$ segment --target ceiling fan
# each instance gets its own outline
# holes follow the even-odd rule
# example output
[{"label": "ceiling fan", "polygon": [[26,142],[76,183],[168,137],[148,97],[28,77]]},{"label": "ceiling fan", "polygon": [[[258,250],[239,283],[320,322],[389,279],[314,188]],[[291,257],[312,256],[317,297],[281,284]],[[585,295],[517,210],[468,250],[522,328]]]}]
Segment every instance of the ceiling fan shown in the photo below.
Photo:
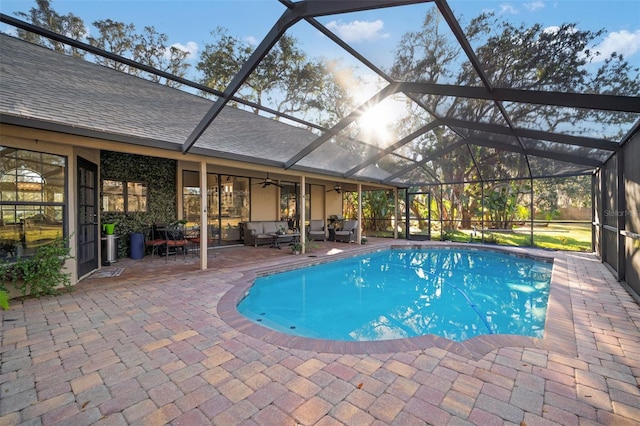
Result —
[{"label": "ceiling fan", "polygon": [[268,186],[273,185],[282,188],[284,188],[284,186],[279,184],[270,178],[268,172],[267,175],[265,179],[261,182],[255,183],[257,184],[261,184],[262,186],[262,188],[266,188]]},{"label": "ceiling fan", "polygon": [[325,192],[337,191],[335,192],[339,194],[340,194],[342,190],[342,188],[339,183],[336,183],[332,188]]}]

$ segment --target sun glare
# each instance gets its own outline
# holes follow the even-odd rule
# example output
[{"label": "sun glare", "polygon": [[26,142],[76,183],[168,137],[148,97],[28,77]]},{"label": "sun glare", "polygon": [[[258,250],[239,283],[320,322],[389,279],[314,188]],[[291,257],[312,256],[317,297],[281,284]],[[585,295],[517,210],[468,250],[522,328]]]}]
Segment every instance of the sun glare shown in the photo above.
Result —
[{"label": "sun glare", "polygon": [[386,108],[384,104],[380,103],[366,110],[359,118],[357,122],[361,133],[368,142],[388,142],[392,136],[391,124],[393,120],[393,112]]}]

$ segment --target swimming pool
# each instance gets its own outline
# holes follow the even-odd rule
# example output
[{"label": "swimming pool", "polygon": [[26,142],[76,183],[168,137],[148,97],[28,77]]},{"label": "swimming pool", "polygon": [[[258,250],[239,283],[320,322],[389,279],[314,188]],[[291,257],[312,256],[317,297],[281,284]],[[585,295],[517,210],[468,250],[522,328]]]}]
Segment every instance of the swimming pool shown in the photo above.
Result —
[{"label": "swimming pool", "polygon": [[258,278],[237,307],[238,311],[253,322],[282,333],[313,338],[350,341],[369,341],[396,339],[432,334],[459,342],[483,334],[514,334],[533,337],[543,336],[552,267],[552,263],[488,250],[431,248],[427,249],[393,249]]}]

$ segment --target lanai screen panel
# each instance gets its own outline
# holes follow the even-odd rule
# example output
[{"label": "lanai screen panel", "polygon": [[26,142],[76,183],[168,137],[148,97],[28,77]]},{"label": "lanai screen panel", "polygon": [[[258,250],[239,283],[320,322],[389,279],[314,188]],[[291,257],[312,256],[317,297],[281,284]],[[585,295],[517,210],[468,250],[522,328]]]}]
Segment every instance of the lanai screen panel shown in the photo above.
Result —
[{"label": "lanai screen panel", "polygon": [[[246,74],[229,75],[216,83],[220,92],[239,77],[245,80],[232,95],[256,104],[247,106],[231,100],[191,146],[189,135],[208,105],[185,99],[184,105],[166,101],[177,111],[164,119],[156,94],[138,97],[150,106],[127,116],[146,119],[156,133],[130,134],[175,145],[185,140],[182,150],[247,161],[379,182],[407,185],[417,182],[457,182],[461,179],[500,179],[578,173],[599,167],[640,120],[640,111],[615,107],[608,111],[612,96],[639,97],[640,85],[636,80],[627,85],[621,77],[637,73],[638,55],[621,44],[616,54],[629,58],[629,65],[606,49],[615,38],[634,34],[617,28],[598,34],[600,25],[589,22],[565,23],[584,16],[582,3],[565,1],[552,5],[539,1],[508,5],[452,0],[427,1],[406,6],[396,2],[271,1],[262,13],[271,25],[246,30],[257,42],[247,44],[247,64],[252,64],[251,53],[273,41],[273,48]],[[591,15],[608,18],[637,15],[640,7],[629,2],[590,3]],[[278,60],[277,51],[289,41],[299,64],[311,64],[307,74],[285,74]],[[580,107],[563,104],[551,96],[535,97],[537,93],[608,95],[604,101]],[[229,110],[234,106],[256,114],[256,128],[240,124]],[[275,89],[260,92],[253,78],[257,76],[272,78]],[[543,135],[522,137],[521,130],[548,133],[577,138],[573,142]],[[304,14],[290,26],[280,18],[288,7],[291,15]],[[320,89],[308,85],[320,70],[326,85]],[[586,30],[589,42],[581,47],[574,44]],[[344,7],[371,10],[330,14]],[[278,32],[280,26],[286,29],[280,41],[267,37]],[[436,123],[425,134],[419,130],[430,123]],[[280,121],[269,124],[260,120],[276,117]],[[245,2],[233,3],[242,13]],[[106,91],[101,101],[106,101],[113,92]],[[511,90],[505,100],[500,99],[505,90]],[[94,127],[101,117],[91,117]],[[241,40],[247,34],[231,34]],[[146,126],[135,125],[136,132]]]},{"label": "lanai screen panel", "polygon": [[564,107],[548,105],[542,106],[510,102],[504,102],[505,108],[512,117],[515,125],[521,128],[554,132],[559,134],[602,139],[610,141],[619,141],[632,127],[640,118],[640,114],[624,112],[598,110],[598,105],[593,105],[593,109]]},{"label": "lanai screen panel", "polygon": [[533,156],[529,158],[533,177],[555,177],[586,174],[591,174],[593,171],[593,167],[558,160]]}]

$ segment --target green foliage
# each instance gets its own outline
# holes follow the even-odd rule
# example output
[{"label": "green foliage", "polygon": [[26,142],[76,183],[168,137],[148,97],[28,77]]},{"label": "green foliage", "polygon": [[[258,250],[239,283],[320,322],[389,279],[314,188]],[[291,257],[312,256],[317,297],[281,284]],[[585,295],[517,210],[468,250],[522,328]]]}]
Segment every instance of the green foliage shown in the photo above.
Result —
[{"label": "green foliage", "polygon": [[[597,44],[605,31],[584,31],[575,23],[564,23],[552,31],[540,24],[516,26],[491,13],[483,13],[470,21],[464,29],[488,78],[496,87],[543,91],[603,93],[622,95],[637,95],[640,91],[640,73],[618,53],[613,53],[597,63],[593,60],[601,53],[589,47]],[[440,182],[474,182],[513,177],[543,176],[562,173],[562,166],[557,163],[528,162],[525,156],[490,151],[486,148],[470,144],[464,149],[446,150],[461,137],[458,133],[434,130],[419,140],[410,142],[414,157],[433,158],[431,167],[423,170]],[[390,74],[394,80],[439,83],[446,81],[465,86],[477,85],[477,74],[454,39],[447,36],[447,25],[436,7],[425,14],[421,28],[404,34],[397,48]],[[636,118],[630,115],[583,108],[566,109],[550,108],[523,102],[510,105],[509,114],[518,118],[519,126],[553,131],[568,127],[576,134],[588,134],[591,123],[599,123],[604,127],[617,127],[623,123],[633,123]],[[428,110],[439,111],[444,118],[503,125],[504,118],[499,108],[463,97],[452,98],[438,94],[426,94],[419,99]],[[446,185],[443,191],[433,191],[444,226],[448,227],[458,220],[464,228],[470,223],[469,219],[478,209],[478,202],[482,197],[478,187],[470,184],[462,190],[460,185]],[[548,192],[534,201],[535,206],[551,212],[557,206],[558,190],[549,181]],[[590,196],[589,184],[567,185],[563,191],[579,205]],[[508,216],[511,203],[506,194],[496,194],[493,202],[501,204],[503,213]],[[408,114],[403,126],[416,129],[422,116],[416,106],[416,114]],[[504,217],[495,217],[494,221],[504,223]]]},{"label": "green foliage", "polygon": [[[351,111],[353,102],[349,94],[340,83],[351,70],[339,67],[339,62],[308,58],[298,45],[298,40],[285,33],[250,75],[237,95],[259,105],[275,105],[276,110],[286,113],[295,113],[316,114],[318,122],[334,122]],[[228,33],[227,29],[220,27],[211,32],[214,42],[206,45],[195,68],[202,73],[200,83],[220,91],[225,89],[247,61],[254,50],[254,46]]]},{"label": "green foliage", "polygon": [[289,246],[292,252],[301,252],[304,246],[306,252],[310,252],[318,248],[319,246],[314,240],[310,239],[308,237],[303,241],[298,241],[291,244]]},{"label": "green foliage", "polygon": [[0,290],[0,307],[4,310],[8,310],[9,308],[9,297],[7,292],[2,290]]},{"label": "green foliage", "polygon": [[511,229],[514,220],[518,211],[518,203],[522,194],[522,188],[513,182],[508,185],[501,185],[488,192],[485,196],[485,210],[490,223],[490,227],[498,229]]},{"label": "green foliage", "polygon": [[[27,21],[37,26],[74,39],[79,40],[83,39],[87,33],[84,23],[82,19],[70,13],[66,15],[61,15],[51,8],[49,0],[36,0],[37,8],[31,8],[29,13],[19,12],[15,12],[16,16]],[[83,57],[86,53],[84,51],[47,38],[22,29],[17,29],[18,37],[24,40],[50,48],[55,51],[78,57]]]},{"label": "green foliage", "polygon": [[118,252],[120,257],[126,257],[128,253],[128,234],[134,232],[142,232],[146,227],[156,223],[170,223],[176,220],[177,215],[176,206],[176,171],[177,165],[175,160],[106,151],[101,151],[101,180],[122,180],[146,182],[148,186],[147,197],[147,212],[123,213],[103,212],[101,216],[102,223],[117,223],[115,234],[120,235]]},{"label": "green foliage", "polygon": [[[16,12],[17,16],[37,26],[76,40],[82,40],[86,37],[91,45],[115,54],[132,59],[147,66],[162,70],[180,77],[186,77],[186,72],[190,65],[187,61],[189,52],[168,45],[168,36],[162,33],[158,33],[153,26],[145,27],[141,33],[137,33],[134,24],[127,24],[109,19],[93,22],[98,35],[85,37],[90,33],[96,35],[96,31],[88,31],[88,27],[81,18],[70,13],[66,15],[60,15],[51,6],[49,0],[36,0],[37,7],[30,9],[29,13]],[[25,40],[50,48],[56,51],[77,57],[86,57],[85,51],[35,34],[25,30],[17,29],[18,37]],[[143,76],[152,81],[172,87],[179,87],[183,84],[163,78],[151,73],[146,73],[117,61],[104,58],[96,55],[95,62],[104,66],[134,75]]]},{"label": "green foliage", "polygon": [[[127,24],[108,19],[93,22],[99,33],[96,37],[87,37],[91,45],[124,57],[130,57],[135,61],[154,68],[163,70],[180,77],[186,77],[186,72],[190,65],[187,61],[188,52],[168,45],[168,36],[162,33],[158,33],[153,26],[146,26],[142,33],[137,33],[134,24]],[[96,63],[124,72],[135,75],[145,74],[149,80],[172,87],[179,87],[183,84],[150,73],[146,74],[138,69],[111,59],[96,56]]]},{"label": "green foliage", "polygon": [[388,191],[382,190],[378,190],[374,191],[367,191],[363,192],[363,204],[362,213],[364,221],[364,229],[375,231],[385,230],[391,226],[391,219],[394,212],[394,199],[393,194]]},{"label": "green foliage", "polygon": [[68,239],[56,238],[52,243],[40,246],[33,256],[20,258],[14,263],[5,263],[0,265],[1,291],[6,291],[5,283],[10,282],[20,291],[23,297],[27,295],[38,297],[57,294],[60,286],[71,289],[70,274],[63,271],[64,262],[71,258],[68,245]]}]

